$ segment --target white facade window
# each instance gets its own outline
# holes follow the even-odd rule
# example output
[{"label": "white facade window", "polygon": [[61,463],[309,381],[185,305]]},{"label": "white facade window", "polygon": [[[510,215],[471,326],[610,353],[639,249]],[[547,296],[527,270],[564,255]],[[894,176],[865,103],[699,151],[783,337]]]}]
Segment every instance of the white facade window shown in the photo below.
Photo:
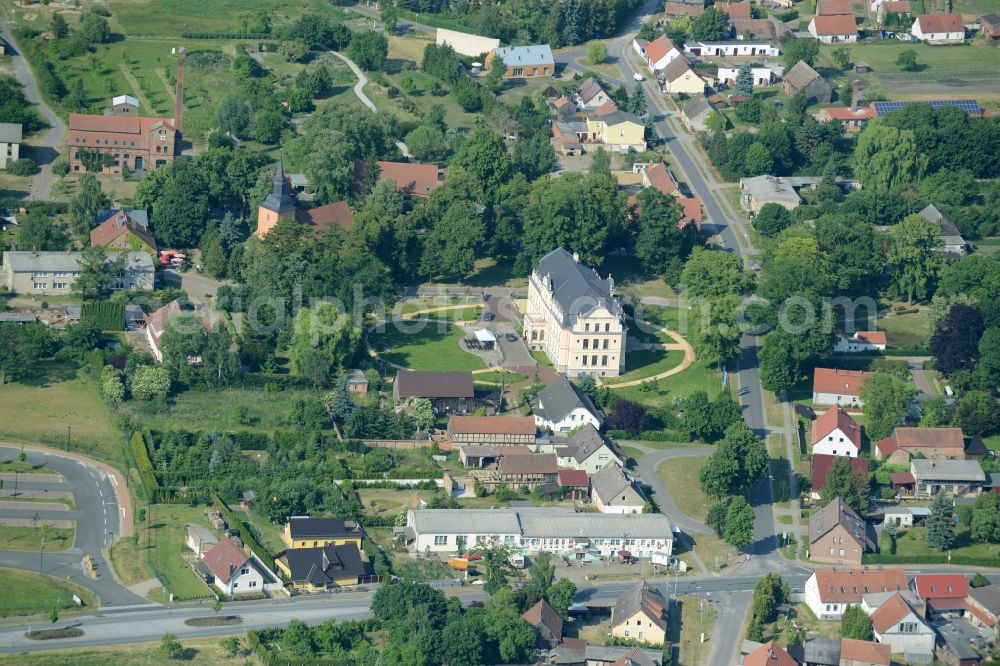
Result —
[{"label": "white facade window", "polygon": [[33,288],[43,290],[47,288],[47,284],[46,283],[34,282],[33,284]]},{"label": "white facade window", "polygon": [[445,535],[438,535],[434,537],[434,545],[438,546],[447,545],[448,541],[448,537]]},{"label": "white facade window", "polygon": [[66,289],[69,285],[65,282],[56,282],[54,283],[53,284],[53,288],[56,289]]}]

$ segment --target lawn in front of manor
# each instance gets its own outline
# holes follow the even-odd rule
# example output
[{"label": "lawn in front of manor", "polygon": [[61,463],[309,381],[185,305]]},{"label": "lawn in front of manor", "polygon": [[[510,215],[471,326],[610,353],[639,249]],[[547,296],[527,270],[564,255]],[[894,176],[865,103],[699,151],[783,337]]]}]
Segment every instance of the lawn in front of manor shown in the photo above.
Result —
[{"label": "lawn in front of manor", "polygon": [[613,388],[616,383],[651,377],[676,367],[683,362],[683,351],[654,350],[639,350],[626,353],[626,372],[618,377],[607,380],[605,384]]},{"label": "lawn in front of manor", "polygon": [[682,372],[663,379],[636,386],[621,388],[610,387],[614,395],[652,407],[669,407],[674,398],[689,395],[697,391],[704,391],[713,399],[722,389],[720,372],[701,360],[697,360]]},{"label": "lawn in front of manor", "polygon": [[373,331],[372,336],[372,347],[385,361],[413,370],[429,370],[452,371],[475,370],[485,367],[483,362],[480,358],[461,349],[460,342],[466,336],[462,328],[442,320],[416,319],[404,322],[388,322],[383,331]]}]

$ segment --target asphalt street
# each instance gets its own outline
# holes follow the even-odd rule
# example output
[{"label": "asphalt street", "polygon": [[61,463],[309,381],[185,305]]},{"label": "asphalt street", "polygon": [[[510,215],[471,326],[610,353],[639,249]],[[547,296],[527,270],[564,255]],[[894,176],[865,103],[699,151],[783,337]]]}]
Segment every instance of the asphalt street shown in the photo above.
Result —
[{"label": "asphalt street", "polygon": [[[37,511],[41,518],[76,520],[76,539],[73,547],[65,551],[44,553],[7,550],[0,550],[0,566],[27,569],[70,580],[94,592],[101,600],[102,606],[125,606],[150,603],[125,588],[116,581],[105,558],[105,550],[120,533],[121,511],[117,502],[113,479],[98,468],[75,460],[26,448],[25,453],[28,464],[45,467],[59,473],[65,479],[64,483],[41,482],[17,483],[18,491],[34,490],[67,491],[73,494],[75,510],[71,512]],[[20,451],[16,446],[0,446],[0,460],[14,460]],[[36,511],[0,510],[0,516],[31,519]],[[85,571],[83,560],[87,554],[94,560],[97,578],[93,578]],[[13,486],[5,484],[6,489],[13,490]]]}]

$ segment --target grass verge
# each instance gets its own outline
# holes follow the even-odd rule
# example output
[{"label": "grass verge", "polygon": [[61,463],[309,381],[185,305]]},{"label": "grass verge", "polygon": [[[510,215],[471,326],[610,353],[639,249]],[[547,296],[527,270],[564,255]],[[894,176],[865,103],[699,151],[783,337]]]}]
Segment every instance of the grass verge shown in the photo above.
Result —
[{"label": "grass verge", "polygon": [[0,569],[0,587],[4,592],[0,597],[0,617],[19,616],[48,613],[54,606],[60,609],[74,609],[78,607],[73,600],[73,594],[83,601],[85,607],[92,609],[98,605],[98,601],[94,594],[79,585],[53,577],[23,570]]},{"label": "grass verge", "polygon": [[705,519],[711,500],[700,490],[699,477],[701,470],[707,463],[707,457],[686,457],[666,460],[660,466],[658,472],[661,480],[680,510],[686,515],[701,521]]},{"label": "grass verge", "polygon": [[44,551],[49,552],[57,552],[66,550],[72,547],[75,541],[75,527],[67,528],[49,528],[45,530],[40,527],[35,528],[31,527],[7,526],[0,525],[0,549],[39,552],[42,548],[42,540],[44,535],[45,542]]}]

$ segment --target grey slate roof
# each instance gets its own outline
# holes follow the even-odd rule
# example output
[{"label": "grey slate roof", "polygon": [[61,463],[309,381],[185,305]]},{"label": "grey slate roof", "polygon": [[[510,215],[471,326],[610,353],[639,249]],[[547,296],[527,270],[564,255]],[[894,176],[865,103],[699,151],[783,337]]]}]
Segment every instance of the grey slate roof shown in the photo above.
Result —
[{"label": "grey slate roof", "polygon": [[313,518],[302,516],[293,516],[288,519],[292,539],[324,538],[339,538],[349,536],[360,536],[361,532],[357,524],[352,521],[346,521],[342,519],[320,518]]},{"label": "grey slate roof", "polygon": [[698,94],[693,96],[683,108],[682,112],[688,119],[692,120],[713,110],[704,94]]},{"label": "grey slate roof", "polygon": [[[590,424],[587,424],[575,432],[568,438],[565,447],[561,447],[567,455],[562,456],[565,457],[572,455],[578,463],[582,462],[586,460],[602,447],[606,445],[611,448],[597,429]],[[619,463],[624,462],[619,459]]]},{"label": "grey slate roof", "polygon": [[397,373],[395,381],[397,395],[401,398],[413,396],[431,399],[444,398],[474,398],[475,394],[472,373],[467,371],[401,371]]},{"label": "grey slate roof", "polygon": [[[635,489],[621,468],[615,464],[610,464],[604,466],[591,476],[591,486],[603,503],[610,503],[616,500],[621,504],[641,505],[646,502]],[[617,499],[625,495],[625,500]]]},{"label": "grey slate roof", "polygon": [[641,125],[643,124],[642,120],[633,114],[619,110],[600,116],[598,119],[609,125],[616,125],[625,122],[630,122]]},{"label": "grey slate roof", "polygon": [[509,67],[513,66],[534,65],[550,65],[554,66],[554,60],[551,48],[547,45],[535,45],[511,47],[502,47],[495,49],[495,54],[502,59],[505,65]]},{"label": "grey slate roof", "polygon": [[981,483],[985,481],[985,474],[979,462],[975,461],[951,460],[936,460],[918,459],[911,461],[913,473],[918,481],[922,479],[949,481],[964,481]]},{"label": "grey slate roof", "polygon": [[946,245],[964,245],[965,241],[957,227],[942,213],[932,204],[930,204],[920,211],[920,215],[928,221],[939,225],[942,239]]},{"label": "grey slate roof", "polygon": [[271,211],[281,214],[291,212],[295,210],[295,203],[289,192],[289,186],[284,176],[283,163],[279,160],[278,168],[274,177],[272,187],[272,191],[263,202],[261,206]]},{"label": "grey slate roof", "polygon": [[502,535],[511,535],[520,534],[520,525],[516,511],[509,509],[421,509],[412,513],[412,526],[417,533],[448,534],[461,534],[472,533],[488,530],[491,534]]},{"label": "grey slate roof", "polygon": [[538,397],[538,403],[535,413],[552,422],[558,422],[575,408],[583,407],[600,419],[600,413],[589,398],[581,392],[564,376],[561,376],[539,392]]},{"label": "grey slate roof", "polygon": [[802,90],[816,79],[821,78],[819,73],[813,68],[805,62],[801,60],[785,73],[783,78],[796,90]]},{"label": "grey slate roof", "polygon": [[1000,586],[996,585],[989,585],[984,587],[974,588],[970,587],[969,592],[969,596],[992,613],[995,615],[1000,615]]},{"label": "grey slate roof", "polygon": [[807,640],[803,647],[804,659],[805,663],[814,664],[818,666],[839,666],[840,662],[840,640],[820,639]]},{"label": "grey slate roof", "polygon": [[668,603],[661,593],[650,587],[644,581],[637,584],[622,594],[617,600],[612,613],[612,627],[617,626],[641,610],[660,628],[665,629],[667,621],[665,616]]},{"label": "grey slate roof", "polygon": [[630,538],[647,539],[672,539],[672,526],[668,518],[661,514],[622,514],[580,513],[569,507],[512,507],[500,509],[423,509],[411,512],[412,520],[409,526],[416,532],[434,534],[470,534],[483,533],[485,529],[496,535],[520,535],[526,538],[573,538],[578,539],[619,538],[627,532]]},{"label": "grey slate roof", "polygon": [[[612,646],[594,645],[588,644],[585,649],[585,659],[587,663],[598,662],[614,662],[635,650],[637,654],[632,658],[636,663],[645,665],[647,663],[657,666],[661,666],[662,662],[662,651],[643,648],[633,648],[618,646]],[[637,657],[648,661],[639,661]]]},{"label": "grey slate roof", "polygon": [[568,316],[585,316],[598,307],[604,307],[613,315],[622,316],[621,306],[612,295],[614,284],[610,277],[606,280],[600,278],[596,271],[581,264],[566,250],[560,247],[547,254],[540,260],[535,272],[542,281],[543,286],[549,288],[558,307]]},{"label": "grey slate roof", "polygon": [[22,139],[22,125],[19,123],[0,123],[0,143],[21,143]]},{"label": "grey slate roof", "polygon": [[[21,251],[8,251],[3,253],[3,263],[6,270],[16,273],[35,272],[77,272],[81,270],[80,261],[82,252],[47,251],[43,252]],[[140,270],[153,272],[152,257],[147,253],[141,252],[129,252],[125,269],[133,271]],[[109,259],[112,258],[109,252]]]},{"label": "grey slate roof", "polygon": [[[126,209],[124,212],[127,218],[133,222],[144,228],[148,228],[149,222],[148,210],[144,209]],[[96,224],[99,225],[115,215],[122,209],[100,209],[97,216]]]},{"label": "grey slate roof", "polygon": [[602,86],[592,77],[585,80],[583,84],[582,83],[576,92],[584,103],[588,103],[600,94],[603,90]]},{"label": "grey slate roof", "polygon": [[369,573],[369,567],[362,559],[358,547],[352,545],[289,549],[280,558],[290,569],[292,582],[308,582],[314,585],[327,585],[337,579],[360,577]]},{"label": "grey slate roof", "polygon": [[826,506],[818,510],[809,519],[809,536],[810,545],[826,534],[837,525],[841,526],[861,544],[863,551],[874,552],[876,547],[866,521],[861,517],[838,496]]}]

